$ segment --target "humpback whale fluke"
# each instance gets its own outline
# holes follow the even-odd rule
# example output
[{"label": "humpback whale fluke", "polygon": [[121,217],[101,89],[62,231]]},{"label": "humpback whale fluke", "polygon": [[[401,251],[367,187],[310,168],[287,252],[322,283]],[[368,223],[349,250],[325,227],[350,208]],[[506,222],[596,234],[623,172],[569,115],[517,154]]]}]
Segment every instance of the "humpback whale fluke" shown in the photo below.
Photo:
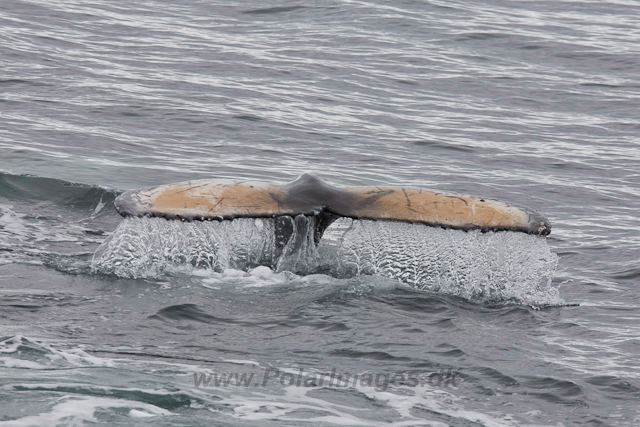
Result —
[{"label": "humpback whale fluke", "polygon": [[423,223],[430,226],[466,230],[497,231],[513,231],[545,236],[551,232],[551,226],[547,219],[535,210],[498,201],[417,188],[392,186],[350,187],[339,187],[328,184],[311,174],[303,174],[293,182],[286,184],[276,184],[236,180],[197,180],[126,192],[118,197],[114,203],[120,215],[137,217],[146,216],[185,220],[220,220],[224,219],[293,216],[316,216],[316,243],[328,225],[338,217]]}]

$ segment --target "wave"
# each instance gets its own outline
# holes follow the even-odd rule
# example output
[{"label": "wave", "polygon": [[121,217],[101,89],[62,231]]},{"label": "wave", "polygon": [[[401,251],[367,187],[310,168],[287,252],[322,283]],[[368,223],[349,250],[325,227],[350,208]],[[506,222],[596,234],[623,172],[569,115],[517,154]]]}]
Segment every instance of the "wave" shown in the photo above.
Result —
[{"label": "wave", "polygon": [[[73,258],[79,255],[89,256],[118,224],[121,218],[111,207],[119,192],[114,190],[48,178],[0,173],[0,265],[18,262],[25,262],[49,265],[63,270],[78,269],[78,262]],[[88,266],[88,261],[84,261],[80,263]]]},{"label": "wave", "polygon": [[513,426],[517,423],[508,416],[491,415],[465,408],[454,395],[454,390],[466,381],[467,376],[450,368],[439,367],[403,369],[395,372],[386,369],[375,371],[360,368],[350,372],[323,365],[315,366],[264,365],[258,361],[216,358],[203,365],[186,364],[166,359],[159,360],[157,355],[140,354],[133,358],[134,352],[112,351],[118,358],[101,358],[89,355],[80,348],[62,350],[40,340],[19,335],[0,340],[0,369],[4,379],[5,414],[0,426],[63,425],[116,425],[131,424],[133,418],[153,418],[152,424],[167,424],[165,416],[189,425],[234,424],[238,422],[308,425],[407,425],[431,425],[439,419],[458,425],[479,422],[493,426]]},{"label": "wave", "polygon": [[35,215],[41,216],[55,209],[60,213],[70,214],[74,212],[82,214],[99,211],[106,205],[112,203],[121,192],[103,187],[70,182],[62,180],[28,175],[16,175],[0,172],[0,200],[10,203],[36,205],[39,212],[34,212]]}]

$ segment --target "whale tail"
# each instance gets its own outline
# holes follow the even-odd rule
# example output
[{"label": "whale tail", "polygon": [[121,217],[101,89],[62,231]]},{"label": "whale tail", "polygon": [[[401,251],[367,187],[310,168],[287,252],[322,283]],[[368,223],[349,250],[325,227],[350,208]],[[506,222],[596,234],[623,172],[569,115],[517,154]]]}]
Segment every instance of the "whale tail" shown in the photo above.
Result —
[{"label": "whale tail", "polygon": [[278,218],[276,225],[276,245],[284,245],[290,238],[299,216],[314,217],[315,226],[314,242],[318,243],[325,229],[338,217],[420,223],[430,226],[465,230],[498,231],[512,231],[544,236],[551,232],[550,223],[543,215],[532,209],[493,200],[411,187],[385,186],[355,187],[339,187],[328,184],[311,174],[304,174],[287,185],[235,180],[197,180],[126,192],[119,196],[114,203],[120,215],[136,217],[148,216],[187,221],[229,220],[237,218],[252,218],[269,217]]}]

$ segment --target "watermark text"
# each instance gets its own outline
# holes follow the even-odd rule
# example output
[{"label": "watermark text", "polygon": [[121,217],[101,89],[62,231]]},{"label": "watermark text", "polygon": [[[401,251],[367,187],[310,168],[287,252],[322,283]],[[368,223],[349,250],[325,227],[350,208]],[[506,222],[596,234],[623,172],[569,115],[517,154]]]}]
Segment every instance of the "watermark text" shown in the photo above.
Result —
[{"label": "watermark text", "polygon": [[296,371],[273,368],[267,368],[260,372],[228,372],[194,373],[194,387],[201,388],[239,387],[265,387],[278,384],[283,387],[333,387],[337,388],[360,387],[375,387],[384,391],[390,386],[401,387],[423,387],[428,386],[436,388],[445,387],[457,387],[459,380],[459,372],[451,368],[443,368],[439,372],[423,373],[400,372],[396,373],[352,373],[338,372],[335,368],[329,373],[317,373],[305,372],[304,368]]}]

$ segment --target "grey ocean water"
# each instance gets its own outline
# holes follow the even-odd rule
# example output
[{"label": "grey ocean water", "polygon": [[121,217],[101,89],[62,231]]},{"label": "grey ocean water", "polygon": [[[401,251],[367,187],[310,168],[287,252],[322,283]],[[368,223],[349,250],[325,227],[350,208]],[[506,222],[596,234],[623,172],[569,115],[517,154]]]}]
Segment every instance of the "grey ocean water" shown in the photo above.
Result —
[{"label": "grey ocean water", "polygon": [[[35,0],[2,2],[0,14],[0,426],[107,425],[197,426],[220,425],[640,426],[640,172],[640,1],[298,1],[276,2]],[[322,272],[307,275],[250,264],[255,238],[269,223],[237,223],[204,232],[224,237],[226,263],[191,261],[189,225],[139,221],[123,225],[111,202],[124,190],[185,180],[217,177],[289,182],[308,170],[337,185],[411,185],[477,195],[533,207],[548,216],[554,228],[546,241],[527,241],[506,233],[478,235],[394,224],[338,224],[328,237],[350,230],[352,252],[344,252]],[[330,269],[371,246],[388,250],[398,265],[343,274]],[[144,257],[125,247],[129,270],[92,263],[94,251],[111,235],[111,244],[133,242]],[[411,273],[414,264],[441,257],[433,276]],[[253,383],[219,382],[230,375],[256,375]],[[475,280],[487,271],[512,280]]]}]

